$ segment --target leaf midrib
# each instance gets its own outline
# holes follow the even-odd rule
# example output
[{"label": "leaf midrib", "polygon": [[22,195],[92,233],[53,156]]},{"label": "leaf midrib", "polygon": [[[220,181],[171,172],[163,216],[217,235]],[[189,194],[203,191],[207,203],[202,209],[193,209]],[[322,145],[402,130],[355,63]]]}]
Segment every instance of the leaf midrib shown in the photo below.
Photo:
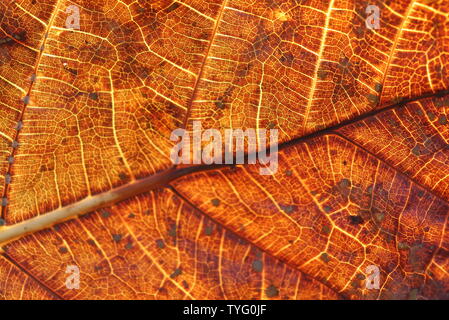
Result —
[{"label": "leaf midrib", "polygon": [[[173,167],[142,179],[136,180],[116,188],[85,198],[84,199],[46,213],[11,225],[0,227],[0,247],[8,243],[24,236],[50,227],[54,225],[100,209],[109,207],[114,204],[140,194],[159,188],[168,187],[171,182],[179,178],[191,175],[196,173],[215,170],[227,167],[232,167],[234,165],[220,165],[214,164],[210,165],[196,165],[181,167]],[[341,136],[336,130],[346,126],[390,110],[397,110],[406,106],[408,103],[432,97],[437,97],[443,94],[449,94],[449,90],[445,90],[437,93],[425,95],[415,99],[410,99],[404,103],[393,105],[387,108],[379,109],[347,121],[283,143],[279,147],[280,150],[302,143],[318,137],[333,134]],[[449,201],[420,183],[410,176],[387,163],[386,161],[375,154],[362,148],[364,150],[374,157],[445,203],[449,205]],[[344,135],[343,138],[360,149],[362,147]]]}]

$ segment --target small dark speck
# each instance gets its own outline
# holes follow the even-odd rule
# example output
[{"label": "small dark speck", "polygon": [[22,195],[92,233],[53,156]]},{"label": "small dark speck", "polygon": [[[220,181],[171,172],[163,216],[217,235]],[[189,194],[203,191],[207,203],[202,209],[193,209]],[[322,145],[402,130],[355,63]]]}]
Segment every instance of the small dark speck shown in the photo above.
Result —
[{"label": "small dark speck", "polygon": [[285,175],[290,176],[292,176],[292,171],[290,170],[286,170],[285,173]]},{"label": "small dark speck", "polygon": [[24,97],[23,100],[24,104],[27,105],[29,104],[30,100],[30,96],[28,95]]},{"label": "small dark speck", "polygon": [[211,226],[206,226],[205,229],[205,234],[208,236],[212,235],[213,231],[213,227]]},{"label": "small dark speck", "polygon": [[322,227],[322,233],[327,234],[329,234],[331,230],[331,228],[329,226],[325,225]]},{"label": "small dark speck", "polygon": [[16,148],[20,145],[19,144],[18,142],[14,140],[11,144],[11,147],[15,149]]},{"label": "small dark speck", "polygon": [[211,202],[213,206],[218,207],[220,204],[220,200],[218,199],[212,199]]},{"label": "small dark speck", "polygon": [[220,109],[222,110],[225,109],[225,105],[220,99],[219,101],[215,101],[215,106]]},{"label": "small dark speck", "polygon": [[68,252],[68,249],[65,247],[60,247],[59,250],[59,252],[63,254]]},{"label": "small dark speck", "polygon": [[127,250],[131,250],[133,247],[132,243],[130,242],[129,242],[125,245],[125,249]]},{"label": "small dark speck", "polygon": [[174,3],[164,10],[168,13],[173,11],[177,9],[180,5],[178,2],[174,2]]},{"label": "small dark speck", "polygon": [[412,153],[416,156],[420,156],[420,147],[418,146],[416,146],[412,149]]},{"label": "small dark speck", "polygon": [[323,70],[318,70],[317,74],[320,79],[321,80],[325,80],[327,76],[328,72],[327,74],[327,71]]},{"label": "small dark speck", "polygon": [[128,218],[132,218],[130,219],[135,218],[136,215],[134,213],[130,213],[128,216]]},{"label": "small dark speck", "polygon": [[294,212],[296,208],[296,206],[290,205],[282,205],[280,206],[283,211],[288,214],[290,214]]},{"label": "small dark speck", "polygon": [[445,125],[448,123],[447,117],[445,115],[441,115],[438,120],[440,124]]},{"label": "small dark speck", "polygon": [[365,278],[366,278],[364,274],[359,273],[356,275],[357,279],[361,280],[365,280]]},{"label": "small dark speck", "polygon": [[97,101],[99,97],[99,94],[95,92],[93,93],[89,93],[89,98],[93,100]]},{"label": "small dark speck", "polygon": [[326,205],[326,206],[323,207],[324,211],[327,213],[331,212],[332,210],[332,208],[331,207]]},{"label": "small dark speck", "polygon": [[377,104],[379,100],[379,97],[376,95],[372,94],[368,94],[367,97],[369,101],[373,104]]},{"label": "small dark speck", "polygon": [[5,196],[3,199],[2,197],[2,206],[5,207],[8,205],[8,200]]},{"label": "small dark speck", "polygon": [[128,175],[127,175],[124,173],[120,173],[119,176],[120,179],[123,180],[127,180],[128,179]]},{"label": "small dark speck", "polygon": [[4,219],[0,218],[0,226],[4,226],[6,223]]},{"label": "small dark speck", "polygon": [[320,257],[320,259],[326,263],[328,263],[330,260],[330,258],[328,254],[326,253],[322,253]]},{"label": "small dark speck", "polygon": [[109,211],[103,210],[101,214],[104,218],[107,218],[111,216],[111,213]]},{"label": "small dark speck", "polygon": [[342,179],[339,184],[341,184],[339,185],[343,188],[347,188],[351,186],[351,184],[350,180],[346,179]]},{"label": "small dark speck", "polygon": [[158,248],[162,249],[165,248],[165,244],[163,240],[162,239],[158,239],[157,241],[156,239],[156,244]]},{"label": "small dark speck", "polygon": [[349,216],[350,224],[354,225],[358,225],[363,223],[363,221],[362,217],[358,216],[355,216],[351,215]]},{"label": "small dark speck", "polygon": [[254,260],[252,264],[252,268],[257,272],[261,272],[263,268],[263,264],[262,261],[258,260]]},{"label": "small dark speck", "polygon": [[175,224],[172,224],[170,227],[169,231],[168,232],[169,236],[174,237],[176,237],[176,229],[177,229]]},{"label": "small dark speck", "polygon": [[113,234],[112,237],[115,242],[117,242],[121,241],[122,237],[122,235],[118,234]]},{"label": "small dark speck", "polygon": [[274,285],[270,285],[270,286],[266,288],[265,293],[267,297],[271,298],[275,297],[279,295],[279,291]]},{"label": "small dark speck", "polygon": [[172,279],[177,277],[178,276],[182,273],[182,270],[179,268],[178,268],[170,275],[170,279],[171,277]]},{"label": "small dark speck", "polygon": [[23,127],[23,122],[22,121],[18,121],[18,122],[15,128],[17,131],[21,130]]},{"label": "small dark speck", "polygon": [[376,82],[375,87],[376,92],[381,92],[382,90],[382,86],[383,88],[382,84],[378,83],[377,84]]}]

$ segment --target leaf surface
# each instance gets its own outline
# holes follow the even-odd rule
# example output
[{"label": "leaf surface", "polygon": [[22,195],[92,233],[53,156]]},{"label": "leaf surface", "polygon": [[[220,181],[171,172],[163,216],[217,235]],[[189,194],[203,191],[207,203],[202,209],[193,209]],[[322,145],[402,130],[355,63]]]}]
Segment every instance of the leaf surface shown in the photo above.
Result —
[{"label": "leaf surface", "polygon": [[[366,2],[357,0],[291,1],[188,0],[124,1],[9,0],[0,5],[0,190],[2,194],[0,278],[0,298],[65,299],[405,299],[446,299],[449,287],[448,184],[448,56],[449,8],[446,1],[372,1],[381,9],[381,29],[366,29]],[[279,129],[280,137],[279,171],[273,176],[260,176],[257,165],[172,167],[170,133],[177,128],[190,129],[195,120],[202,121],[204,129],[252,128]],[[368,291],[365,286],[367,265],[380,267],[381,289]],[[78,266],[82,275],[79,290],[71,290],[65,286],[67,266]],[[74,4],[80,8],[80,30],[66,29],[67,7]]]}]

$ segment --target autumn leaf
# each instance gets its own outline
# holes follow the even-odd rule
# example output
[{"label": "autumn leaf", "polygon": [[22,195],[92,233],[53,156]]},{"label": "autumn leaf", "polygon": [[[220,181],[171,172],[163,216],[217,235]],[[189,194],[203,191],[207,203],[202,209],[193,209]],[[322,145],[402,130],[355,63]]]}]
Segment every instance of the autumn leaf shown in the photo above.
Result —
[{"label": "autumn leaf", "polygon": [[[0,5],[0,189],[2,205],[0,224],[0,298],[5,299],[449,299],[449,234],[447,228],[449,205],[449,76],[449,7],[447,1],[284,0],[130,1],[5,0]],[[280,146],[278,169],[274,175],[260,175],[262,164],[224,165],[173,165],[169,155],[175,143],[169,137],[177,128],[191,130],[194,122],[200,121],[204,129],[278,129]],[[369,28],[369,5],[379,9],[379,27]],[[368,287],[373,267],[379,271],[377,288]]]}]

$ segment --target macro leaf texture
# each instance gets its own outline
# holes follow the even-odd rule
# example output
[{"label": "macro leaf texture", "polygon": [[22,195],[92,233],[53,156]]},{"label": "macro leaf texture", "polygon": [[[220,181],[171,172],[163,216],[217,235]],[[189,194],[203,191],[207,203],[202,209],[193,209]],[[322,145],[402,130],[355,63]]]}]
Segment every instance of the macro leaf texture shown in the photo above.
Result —
[{"label": "macro leaf texture", "polygon": [[[0,223],[0,299],[449,299],[449,0],[393,0],[389,1],[327,0],[2,0],[0,4],[0,188],[2,207]],[[191,132],[194,121],[201,121],[204,129],[254,128],[279,130],[279,167],[274,175],[259,175],[262,164],[214,165],[173,165],[169,155],[175,143],[169,138],[173,130],[183,128]],[[366,24],[368,4],[380,8],[380,28],[370,29]],[[380,288],[367,289],[367,267],[374,265],[380,270]],[[80,273],[79,289],[67,288],[67,266],[76,266]],[[66,28],[72,6],[79,9],[79,28]]]}]

